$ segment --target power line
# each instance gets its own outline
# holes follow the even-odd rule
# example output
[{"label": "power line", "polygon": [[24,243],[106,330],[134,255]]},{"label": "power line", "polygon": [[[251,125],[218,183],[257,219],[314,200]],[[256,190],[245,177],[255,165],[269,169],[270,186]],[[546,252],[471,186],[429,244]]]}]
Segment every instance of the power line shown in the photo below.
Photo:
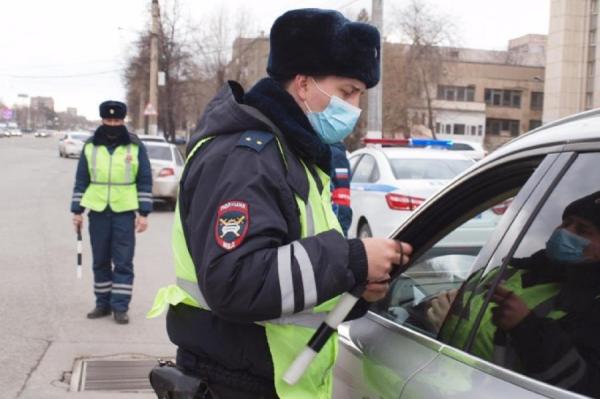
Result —
[{"label": "power line", "polygon": [[118,69],[103,71],[95,72],[78,74],[60,75],[48,75],[44,76],[34,75],[22,75],[4,74],[0,74],[2,76],[17,79],[67,79],[72,78],[87,77],[103,75],[112,74],[117,72],[121,72],[125,69],[124,68]]}]

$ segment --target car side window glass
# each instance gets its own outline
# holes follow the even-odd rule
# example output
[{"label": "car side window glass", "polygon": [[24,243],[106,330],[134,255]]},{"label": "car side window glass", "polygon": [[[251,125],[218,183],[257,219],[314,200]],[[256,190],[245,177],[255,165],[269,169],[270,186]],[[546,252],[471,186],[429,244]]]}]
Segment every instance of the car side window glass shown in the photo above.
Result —
[{"label": "car side window glass", "polygon": [[457,218],[468,220],[455,228],[431,246],[426,252],[416,259],[408,270],[392,282],[387,296],[371,309],[395,322],[417,330],[435,338],[439,331],[452,302],[460,288],[471,274],[477,257],[510,205],[515,192],[511,190],[496,195],[492,200],[493,205],[470,209],[467,215],[457,215]]},{"label": "car side window glass", "polygon": [[[510,209],[516,204],[521,207],[525,199],[548,170],[556,157],[529,158],[473,177],[469,183],[463,182],[461,192],[451,194],[457,200],[447,204],[438,203],[420,216],[425,220],[432,218],[441,219],[434,232],[435,236],[424,248],[420,248],[411,263],[410,268],[392,281],[387,296],[372,306],[370,310],[396,323],[455,346],[451,339],[456,332],[459,319],[448,322],[455,304],[462,304],[465,286],[476,284],[484,269],[493,250],[487,246],[488,240],[493,239],[494,246],[509,227],[518,211]],[[459,329],[465,340],[472,328]],[[539,167],[543,161],[544,167]],[[506,214],[512,215],[507,219]],[[477,309],[473,307],[474,314]]]},{"label": "car side window glass", "polygon": [[353,173],[352,180],[353,183],[366,183],[371,182],[372,177],[375,166],[375,160],[373,156],[364,154],[360,162],[357,166]]},{"label": "car side window glass", "polygon": [[[471,353],[496,364],[538,380],[585,395],[596,396],[600,390],[600,281],[600,174],[589,172],[596,170],[600,160],[600,154],[580,154],[552,191],[528,228],[516,243],[516,252],[507,260],[491,261],[481,282],[474,280],[469,295],[473,297],[469,304],[483,303],[486,295],[491,299],[483,314],[476,334],[472,340]],[[452,313],[457,314],[454,305]]]}]

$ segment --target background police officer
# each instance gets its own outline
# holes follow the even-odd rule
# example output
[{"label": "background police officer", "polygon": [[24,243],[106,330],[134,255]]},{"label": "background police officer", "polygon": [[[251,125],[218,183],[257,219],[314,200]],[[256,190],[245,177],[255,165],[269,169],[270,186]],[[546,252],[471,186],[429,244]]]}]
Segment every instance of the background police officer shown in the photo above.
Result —
[{"label": "background police officer", "polygon": [[168,304],[167,329],[171,340],[178,346],[177,361],[179,366],[208,380],[217,397],[244,397],[327,398],[331,396],[337,339],[329,339],[302,379],[294,386],[287,385],[281,376],[308,341],[326,313],[334,306],[339,295],[359,285],[367,287],[359,306],[350,317],[361,317],[368,307],[367,301],[373,301],[385,296],[392,264],[406,263],[411,250],[410,245],[383,238],[346,240],[332,208],[329,173],[331,162],[330,144],[342,141],[353,129],[360,113],[358,105],[360,95],[379,81],[379,31],[368,24],[351,22],[336,10],[304,9],[286,12],[274,23],[270,36],[269,77],[259,81],[247,94],[236,82],[229,82],[208,105],[188,149],[188,156],[180,187],[173,242],[178,284],[160,289],[150,316],[155,316]]},{"label": "background police officer", "polygon": [[86,317],[93,319],[109,315],[113,311],[115,321],[120,324],[126,324],[129,320],[127,313],[132,294],[133,276],[133,261],[135,242],[135,231],[142,233],[148,226],[147,217],[152,209],[152,182],[151,167],[145,148],[137,136],[130,134],[124,124],[127,109],[124,103],[116,101],[106,101],[99,105],[102,124],[85,144],[77,166],[76,178],[71,206],[75,228],[80,229],[83,224],[82,214],[85,208],[89,209],[89,229],[93,255],[94,289],[96,300],[96,306]]}]

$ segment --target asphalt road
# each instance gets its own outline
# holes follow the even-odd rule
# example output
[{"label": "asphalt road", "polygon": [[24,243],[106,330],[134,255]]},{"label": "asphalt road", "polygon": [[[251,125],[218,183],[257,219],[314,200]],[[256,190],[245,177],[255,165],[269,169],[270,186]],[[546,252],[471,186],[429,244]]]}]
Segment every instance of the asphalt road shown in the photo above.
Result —
[{"label": "asphalt road", "polygon": [[77,160],[58,158],[57,137],[37,138],[27,135],[21,138],[16,137],[0,139],[0,306],[0,398],[63,398],[68,397],[97,398],[152,398],[149,392],[131,393],[73,392],[69,390],[70,373],[76,360],[82,358],[142,358],[154,356],[172,356],[175,350],[166,336],[164,317],[151,320],[144,319],[158,288],[174,281],[170,244],[170,236],[173,213],[159,209],[150,215],[148,231],[137,235],[134,290],[130,311],[130,325],[118,325],[110,318],[89,321],[84,315],[94,307],[93,284],[87,217],[85,221],[83,280],[76,279],[76,243],[69,208]]}]

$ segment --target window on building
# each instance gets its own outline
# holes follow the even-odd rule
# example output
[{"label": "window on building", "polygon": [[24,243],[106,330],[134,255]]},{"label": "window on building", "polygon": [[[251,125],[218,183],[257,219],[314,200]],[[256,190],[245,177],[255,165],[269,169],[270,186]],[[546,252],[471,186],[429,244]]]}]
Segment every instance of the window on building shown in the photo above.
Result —
[{"label": "window on building", "polygon": [[587,65],[587,76],[589,77],[593,77],[595,74],[595,61],[589,61]]},{"label": "window on building", "polygon": [[456,86],[438,85],[437,98],[441,100],[452,101],[474,101],[475,90],[475,86]]},{"label": "window on building", "polygon": [[521,104],[521,96],[522,92],[518,90],[512,90],[490,89],[485,89],[485,94],[484,96],[486,104],[492,106],[498,106],[516,108],[520,108]]},{"label": "window on building", "polygon": [[483,134],[483,127],[484,126],[480,125],[478,127],[478,136],[482,136]]},{"label": "window on building", "polygon": [[597,29],[593,29],[589,31],[589,46],[596,46],[597,33]]},{"label": "window on building", "polygon": [[468,86],[466,89],[466,101],[472,102],[475,101],[475,86]]},{"label": "window on building", "polygon": [[591,10],[592,14],[597,14],[597,0],[591,0],[590,5],[591,6]]},{"label": "window on building", "polygon": [[464,135],[465,133],[465,124],[454,124],[454,134],[459,135]]},{"label": "window on building", "polygon": [[503,135],[518,136],[520,129],[520,124],[519,120],[505,119],[501,119],[487,118],[486,121],[486,132],[490,134],[497,135]]},{"label": "window on building", "polygon": [[544,97],[543,92],[532,92],[531,95],[531,109],[534,110],[539,110],[543,109],[543,101]]},{"label": "window on building", "polygon": [[448,124],[446,124],[445,127],[445,133],[448,134],[452,134],[452,125]]},{"label": "window on building", "polygon": [[542,121],[540,120],[530,120],[529,123],[529,130],[532,130],[537,128],[541,126],[542,125]]},{"label": "window on building", "polygon": [[436,133],[442,133],[441,130],[441,124],[438,122],[436,122],[435,129]]},{"label": "window on building", "polygon": [[585,98],[585,106],[586,110],[592,109],[593,107],[593,92],[587,92]]},{"label": "window on building", "polygon": [[474,136],[476,135],[476,131],[477,127],[475,126],[470,126],[470,134]]}]

